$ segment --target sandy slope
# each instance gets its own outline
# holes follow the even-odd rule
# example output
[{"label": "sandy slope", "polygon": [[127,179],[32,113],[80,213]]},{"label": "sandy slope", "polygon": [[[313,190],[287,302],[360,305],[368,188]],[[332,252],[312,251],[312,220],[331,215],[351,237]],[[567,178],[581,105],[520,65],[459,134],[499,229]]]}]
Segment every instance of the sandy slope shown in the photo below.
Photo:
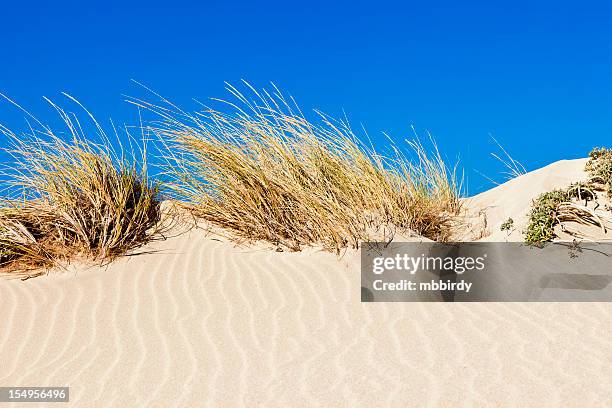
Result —
[{"label": "sandy slope", "polygon": [[[532,200],[542,193],[557,189],[566,189],[570,184],[580,181],[588,181],[588,176],[584,170],[587,159],[575,159],[558,161],[545,167],[523,175],[478,195],[464,200],[465,212],[467,219],[467,228],[463,228],[464,232],[460,233],[456,240],[477,240],[491,242],[523,242],[523,232],[528,224],[528,212],[531,206]],[[559,239],[571,241],[574,237],[587,240],[608,241],[612,240],[612,225],[610,221],[611,213],[603,208],[612,204],[604,193],[599,193],[596,202],[591,201],[587,203],[587,208],[594,209],[597,204],[598,214],[606,218],[609,231],[604,232],[601,228],[569,222],[564,223],[563,228],[556,226],[555,231]],[[500,227],[509,217],[513,219],[514,225],[511,231],[501,231]],[[579,232],[578,236],[569,234],[571,232]]]},{"label": "sandy slope", "polygon": [[[72,406],[211,406],[402,406],[612,406],[612,304],[524,304],[360,303],[359,260],[357,251],[349,251],[341,258],[311,249],[300,253],[277,253],[260,246],[241,248],[197,229],[187,234],[149,245],[146,249],[159,252],[125,258],[105,268],[74,268],[73,272],[26,280],[0,280],[0,385],[40,386],[45,385],[70,385]],[[581,167],[579,162],[562,162],[520,178],[474,198],[473,203],[511,204],[488,215],[492,225],[507,216],[520,217],[534,192],[565,182],[565,175]]]},{"label": "sandy slope", "polygon": [[[542,168],[513,179],[492,189],[465,200],[465,204],[469,218],[470,227],[466,235],[459,237],[468,240],[477,239],[482,236],[482,241],[507,242],[523,241],[522,232],[528,224],[527,216],[532,200],[542,193],[555,189],[567,188],[572,182],[588,180],[584,169],[587,159],[576,159],[559,161]],[[514,222],[514,229],[510,234],[500,230],[500,225],[509,218],[513,218]]]}]

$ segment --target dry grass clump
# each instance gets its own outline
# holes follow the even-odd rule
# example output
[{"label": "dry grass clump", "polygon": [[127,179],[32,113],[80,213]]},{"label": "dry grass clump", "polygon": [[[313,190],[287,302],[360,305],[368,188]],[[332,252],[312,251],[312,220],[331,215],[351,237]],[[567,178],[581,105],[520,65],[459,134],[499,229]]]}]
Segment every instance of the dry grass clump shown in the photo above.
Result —
[{"label": "dry grass clump", "polygon": [[51,232],[53,217],[42,208],[38,208],[38,203],[34,202],[30,206],[18,208],[4,207],[0,209],[0,270],[7,270],[11,265],[22,271],[51,266],[54,259],[62,258],[64,254],[52,253],[48,251],[60,249],[46,241],[46,237],[53,237]]},{"label": "dry grass clump", "polygon": [[608,214],[600,212],[585,205],[581,205],[574,202],[563,202],[558,206],[557,215],[559,222],[573,222],[584,225],[592,225],[601,228],[601,231],[605,234],[608,228],[612,227],[612,217]]},{"label": "dry grass clump", "polygon": [[251,240],[263,240],[297,251],[302,245],[321,244],[331,250],[358,245],[360,240],[371,238],[388,227],[410,230],[436,240],[449,238],[453,215],[459,210],[458,185],[453,171],[447,167],[437,149],[430,155],[419,142],[411,143],[417,162],[412,163],[395,147],[391,158],[381,156],[358,140],[347,124],[320,114],[321,121],[317,124],[308,121],[293,102],[289,103],[278,90],[272,95],[264,91],[260,93],[251,88],[257,98],[256,102],[248,99],[234,88],[229,87],[238,101],[227,102],[229,113],[211,109],[193,114],[134,101],[162,115],[163,120],[153,129],[167,145],[170,174],[174,176],[176,189],[180,197],[190,202],[196,215],[233,232],[239,237]]},{"label": "dry grass clump", "polygon": [[1,173],[10,187],[9,195],[3,199],[0,211],[0,266],[4,271],[13,272],[55,265],[59,261],[78,256],[84,256],[99,260],[110,260],[148,241],[155,231],[160,220],[160,204],[158,200],[158,185],[147,178],[146,161],[140,166],[123,154],[118,156],[97,124],[98,133],[107,143],[99,145],[85,139],[79,123],[58,108],[70,134],[70,141],[63,140],[47,127],[28,135],[19,136],[4,127],[0,128],[12,146],[6,149],[14,159],[14,163]]}]

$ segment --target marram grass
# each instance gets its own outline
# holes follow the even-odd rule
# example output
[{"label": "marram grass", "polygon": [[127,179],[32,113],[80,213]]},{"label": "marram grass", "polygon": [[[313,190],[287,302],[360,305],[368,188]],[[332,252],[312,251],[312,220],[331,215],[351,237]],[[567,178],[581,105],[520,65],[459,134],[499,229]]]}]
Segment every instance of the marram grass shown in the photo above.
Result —
[{"label": "marram grass", "polygon": [[68,138],[61,138],[48,127],[27,135],[18,135],[6,128],[0,128],[10,146],[6,150],[13,158],[13,164],[2,172],[3,178],[9,187],[0,209],[0,270],[17,273],[39,268],[54,266],[59,262],[81,256],[99,260],[110,260],[147,242],[160,227],[160,204],[158,200],[159,186],[148,178],[144,151],[141,165],[121,151],[118,155],[96,122],[97,135],[105,142],[96,144],[85,138],[80,124],[72,117],[57,109],[68,128]]},{"label": "marram grass", "polygon": [[249,240],[263,240],[297,251],[304,245],[319,244],[331,250],[358,246],[360,241],[392,229],[408,230],[435,240],[446,240],[450,237],[454,217],[459,210],[458,185],[453,168],[448,168],[435,146],[430,154],[419,142],[409,142],[415,161],[409,161],[400,149],[393,147],[391,157],[382,156],[358,140],[347,124],[319,113],[319,123],[308,121],[293,102],[288,102],[278,90],[273,95],[250,88],[255,96],[254,102],[230,86],[236,100],[226,103],[224,111],[208,109],[190,115],[168,104],[162,107],[139,101],[132,101],[155,112],[163,117],[152,129],[166,145],[169,173],[174,179],[172,185],[179,197],[188,202],[194,214]]}]

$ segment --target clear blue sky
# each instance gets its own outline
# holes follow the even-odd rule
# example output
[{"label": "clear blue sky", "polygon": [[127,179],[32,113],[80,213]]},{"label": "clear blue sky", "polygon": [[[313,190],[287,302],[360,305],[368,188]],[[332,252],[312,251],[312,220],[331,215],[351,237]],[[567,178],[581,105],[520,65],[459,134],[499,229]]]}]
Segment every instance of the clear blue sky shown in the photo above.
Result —
[{"label": "clear blue sky", "polygon": [[[143,95],[129,79],[137,79],[184,106],[196,108],[192,100],[224,95],[224,81],[237,83],[242,77],[261,87],[272,81],[297,99],[303,109],[318,108],[336,117],[345,110],[354,124],[363,123],[377,146],[384,149],[383,130],[398,140],[411,136],[410,125],[422,132],[429,129],[450,161],[460,156],[471,194],[492,185],[475,171],[501,181],[503,168],[488,154],[496,148],[488,135],[492,134],[530,170],[559,159],[582,157],[595,145],[612,145],[612,5],[587,2],[404,2],[395,4],[379,1],[339,3],[295,2],[169,2],[148,2],[124,4],[107,2],[53,3],[47,4],[4,2],[0,19],[0,90],[33,111],[43,121],[52,122],[53,112],[43,104],[42,95],[61,101],[60,90],[74,95],[101,119],[111,117],[118,122],[136,122],[135,110],[123,102],[122,94]],[[21,130],[24,116],[5,103],[0,103],[0,122]]]}]

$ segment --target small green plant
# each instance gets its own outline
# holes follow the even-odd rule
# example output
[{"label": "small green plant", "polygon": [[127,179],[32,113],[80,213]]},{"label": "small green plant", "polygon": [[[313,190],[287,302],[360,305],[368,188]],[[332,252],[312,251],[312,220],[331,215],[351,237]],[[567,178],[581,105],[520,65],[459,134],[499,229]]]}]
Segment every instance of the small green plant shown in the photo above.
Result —
[{"label": "small green plant", "polygon": [[511,231],[513,227],[514,223],[514,221],[512,218],[508,218],[501,226],[501,231]]},{"label": "small green plant", "polygon": [[612,149],[603,147],[599,148],[595,148],[590,152],[588,161],[585,167],[586,172],[589,174],[591,182],[603,185],[603,189],[607,191],[608,196],[612,196]]},{"label": "small green plant", "polygon": [[565,190],[554,190],[542,194],[536,198],[533,202],[531,211],[529,215],[529,223],[525,233],[525,242],[530,245],[534,245],[541,246],[544,242],[549,241],[554,237],[554,226],[559,223],[557,215],[560,204],[571,200],[570,194]]}]

